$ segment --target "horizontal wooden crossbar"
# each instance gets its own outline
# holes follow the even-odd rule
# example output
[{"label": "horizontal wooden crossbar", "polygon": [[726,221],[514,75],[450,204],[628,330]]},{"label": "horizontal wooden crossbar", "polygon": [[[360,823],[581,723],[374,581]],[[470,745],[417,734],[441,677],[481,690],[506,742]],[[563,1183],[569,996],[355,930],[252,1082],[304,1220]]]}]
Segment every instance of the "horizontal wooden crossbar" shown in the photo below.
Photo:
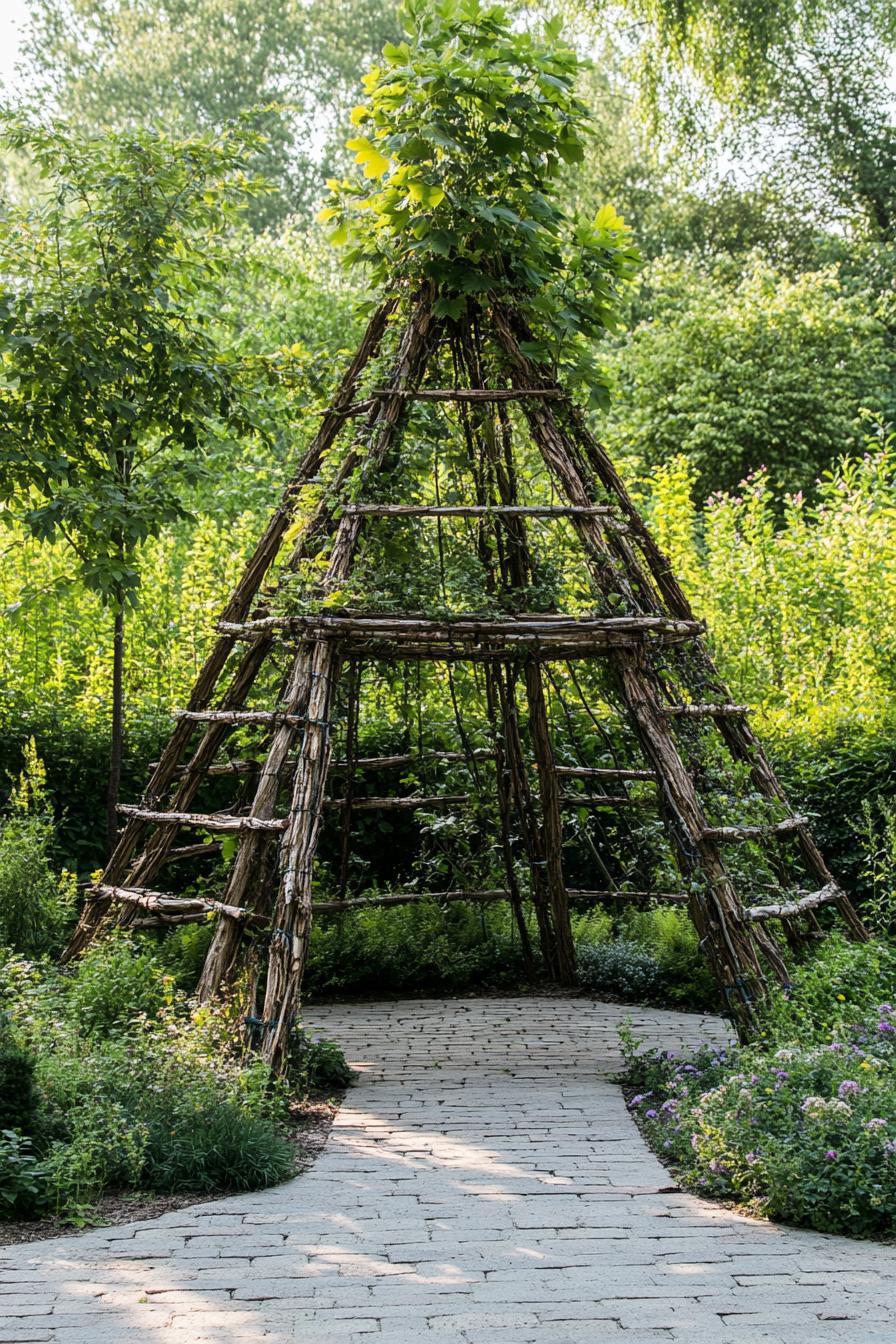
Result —
[{"label": "horizontal wooden crossbar", "polygon": [[457,751],[426,751],[374,757],[361,757],[350,763],[346,760],[340,760],[331,763],[330,769],[343,771],[349,768],[367,771],[407,766],[429,761],[455,762],[460,763],[470,760],[483,761],[495,758],[495,750],[487,749],[475,749],[468,753]]},{"label": "horizontal wooden crossbar", "polygon": [[429,902],[448,903],[463,901],[486,903],[510,899],[510,893],[504,889],[491,889],[487,890],[456,890],[425,892],[393,892],[382,896],[367,898],[351,898],[343,900],[315,902],[312,907],[313,913],[336,913],[350,909],[384,907],[414,904]]},{"label": "horizontal wooden crossbar", "polygon": [[574,767],[561,765],[555,767],[555,772],[558,776],[573,778],[591,778],[607,780],[633,780],[656,781],[656,771],[643,769],[608,768],[596,767]]},{"label": "horizontal wooden crossbar", "polygon": [[284,724],[298,727],[303,725],[306,721],[304,716],[289,714],[276,711],[250,710],[201,710],[195,711],[182,710],[175,711],[174,718],[181,720],[239,725],[252,725],[279,726]]},{"label": "horizontal wooden crossbar", "polygon": [[[461,890],[426,892],[393,892],[382,896],[366,898],[350,898],[346,900],[315,902],[312,908],[315,913],[337,913],[342,911],[367,907],[372,908],[423,903],[432,901],[446,903],[465,901],[476,903],[487,903],[510,899],[510,891],[503,889]],[[627,902],[644,902],[652,899],[675,903],[685,903],[688,898],[686,893],[676,892],[664,892],[567,889],[566,894],[569,901],[582,902],[594,902],[608,900]]]},{"label": "horizontal wooden crossbar", "polygon": [[751,921],[758,921],[789,918],[800,915],[807,911],[838,901],[844,897],[843,891],[834,883],[830,883],[820,890],[806,895],[794,901],[768,905],[750,907],[744,910],[744,917]]},{"label": "horizontal wooden crossbar", "polygon": [[655,807],[656,803],[654,798],[631,797],[624,795],[593,795],[569,793],[561,795],[560,802],[564,807],[577,808],[596,808]]},{"label": "horizontal wooden crossbar", "polygon": [[406,641],[415,646],[466,643],[509,647],[515,643],[534,644],[547,648],[554,644],[572,647],[576,642],[586,647],[642,642],[651,636],[670,635],[696,637],[703,633],[703,622],[661,616],[575,617],[549,615],[495,619],[462,617],[442,619],[388,615],[365,616],[318,614],[268,617],[246,622],[219,622],[220,633],[251,639],[277,632],[314,635],[344,640],[375,640],[397,644]]},{"label": "horizontal wooden crossbar", "polygon": [[212,899],[196,897],[183,897],[141,888],[130,888],[108,885],[100,883],[91,889],[87,899],[107,898],[145,909],[163,920],[170,916],[181,920],[202,918],[210,913],[241,921],[256,923],[267,923],[266,918],[242,907],[234,906]]},{"label": "horizontal wooden crossbar", "polygon": [[396,398],[416,400],[472,402],[492,402],[537,399],[559,400],[566,399],[566,394],[558,388],[537,388],[527,389],[505,388],[459,388],[421,389],[375,389],[370,393],[370,397],[387,399]]},{"label": "horizontal wooden crossbar", "polygon": [[455,795],[438,795],[419,797],[363,797],[350,799],[340,798],[325,798],[324,803],[327,808],[339,809],[349,806],[354,811],[389,810],[418,810],[466,804],[470,799],[470,794],[457,794]]},{"label": "horizontal wooden crossbar", "polygon": [[122,804],[116,809],[122,814],[141,821],[151,822],[158,825],[194,827],[220,832],[229,833],[251,830],[275,832],[285,830],[287,823],[285,819],[271,819],[223,814],[207,814],[167,811]]},{"label": "horizontal wooden crossbar", "polygon": [[749,706],[731,703],[713,704],[694,703],[686,704],[663,706],[662,713],[674,717],[720,717],[745,715],[751,712]]},{"label": "horizontal wooden crossbar", "polygon": [[166,856],[166,862],[183,860],[220,854],[222,847],[222,841],[193,844],[171,849]]},{"label": "horizontal wooden crossbar", "polygon": [[572,517],[612,517],[612,507],[603,505],[583,506],[535,506],[501,505],[477,506],[473,505],[441,506],[410,504],[371,504],[349,504],[344,507],[344,513],[365,517],[399,517],[467,518],[498,517],[567,518]]},{"label": "horizontal wooden crossbar", "polygon": [[655,900],[668,903],[687,903],[688,895],[684,892],[596,890],[567,889],[567,899],[579,901],[584,900],[602,901],[607,900],[642,903],[651,900]]},{"label": "horizontal wooden crossbar", "polygon": [[702,833],[703,839],[727,842],[738,842],[761,837],[785,834],[798,831],[808,824],[808,818],[800,816],[795,816],[773,823],[754,825],[737,825],[705,828]]}]

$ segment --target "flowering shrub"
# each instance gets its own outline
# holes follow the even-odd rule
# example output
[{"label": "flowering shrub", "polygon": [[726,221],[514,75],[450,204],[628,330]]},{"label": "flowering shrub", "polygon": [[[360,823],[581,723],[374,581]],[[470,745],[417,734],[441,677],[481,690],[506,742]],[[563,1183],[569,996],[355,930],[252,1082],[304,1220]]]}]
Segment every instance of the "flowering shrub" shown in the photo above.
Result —
[{"label": "flowering shrub", "polygon": [[867,1236],[893,1234],[896,1224],[896,1008],[885,1002],[862,1022],[839,1025],[821,1042],[764,1047],[719,1049],[706,1047],[687,1060],[659,1052],[629,1056],[631,1076],[642,1089],[628,1103],[655,1149],[680,1170],[683,1182],[700,1193],[739,1201],[766,1215],[820,1229]]}]

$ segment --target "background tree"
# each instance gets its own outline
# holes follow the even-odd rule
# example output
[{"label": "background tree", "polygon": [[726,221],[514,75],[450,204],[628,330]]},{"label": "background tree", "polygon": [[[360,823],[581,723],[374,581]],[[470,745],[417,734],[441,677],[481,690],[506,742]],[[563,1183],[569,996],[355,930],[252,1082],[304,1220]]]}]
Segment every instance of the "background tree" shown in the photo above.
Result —
[{"label": "background tree", "polygon": [[35,158],[50,186],[35,208],[8,212],[0,236],[12,280],[0,291],[0,326],[4,339],[0,409],[0,499],[36,538],[67,540],[84,583],[99,593],[113,613],[112,739],[107,812],[108,842],[114,839],[122,753],[125,608],[136,601],[140,544],[171,522],[189,515],[189,490],[202,478],[208,446],[223,423],[252,430],[239,395],[238,377],[246,371],[215,346],[197,309],[200,300],[210,304],[220,280],[214,243],[252,189],[243,164],[258,143],[254,133],[234,133],[216,141],[169,142],[148,131],[98,140],[75,136],[62,127],[46,130],[19,124],[8,129],[8,141]]},{"label": "background tree", "polygon": [[273,190],[254,202],[251,214],[256,225],[270,224],[295,209],[308,211],[320,194],[322,181],[340,157],[342,138],[335,130],[345,118],[360,71],[397,28],[395,0],[194,0],[117,0],[99,5],[92,0],[31,0],[31,26],[25,53],[36,100],[50,100],[58,112],[83,129],[100,132],[147,126],[182,135],[219,129],[250,108],[276,103],[289,104],[289,116],[271,113],[265,122],[266,142],[258,151],[253,167],[265,176]]},{"label": "background tree", "polygon": [[648,473],[682,453],[691,464],[696,497],[701,501],[717,489],[734,490],[749,473],[767,466],[776,490],[811,492],[814,481],[844,453],[861,450],[868,427],[861,410],[873,411],[884,421],[896,414],[896,361],[883,324],[874,314],[874,299],[867,291],[847,292],[835,267],[788,278],[754,255],[734,266],[720,264],[708,269],[657,261],[647,275],[638,304],[640,320],[631,333],[617,344],[612,363],[619,395],[614,397],[602,432],[633,474]]}]

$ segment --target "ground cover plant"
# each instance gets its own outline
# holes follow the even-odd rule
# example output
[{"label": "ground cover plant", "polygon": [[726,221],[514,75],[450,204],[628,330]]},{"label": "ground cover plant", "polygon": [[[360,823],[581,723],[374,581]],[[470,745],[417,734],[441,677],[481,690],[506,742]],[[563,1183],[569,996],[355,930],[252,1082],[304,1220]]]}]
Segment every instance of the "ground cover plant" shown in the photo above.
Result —
[{"label": "ground cover plant", "polygon": [[881,939],[858,949],[833,936],[796,971],[792,989],[768,1005],[757,1041],[749,1046],[704,1047],[690,1055],[640,1050],[629,1033],[625,1041],[631,1109],[652,1145],[688,1187],[704,1195],[735,1201],[762,1215],[818,1229],[861,1236],[892,1236],[896,1228],[896,955],[893,945]]},{"label": "ground cover plant", "polygon": [[143,933],[104,940],[69,970],[58,970],[52,959],[71,924],[75,908],[71,875],[60,875],[54,864],[55,832],[47,813],[42,764],[30,747],[27,768],[14,788],[11,812],[0,825],[0,1218],[44,1218],[89,1221],[92,1207],[110,1192],[207,1194],[262,1187],[288,1178],[296,1170],[297,1150],[291,1138],[297,1103],[313,1093],[339,1093],[351,1079],[339,1046],[294,1032],[289,1071],[279,1079],[247,1049],[235,1049],[227,1007],[200,1008],[193,997],[198,969],[190,948],[200,930],[191,929],[164,945]]},{"label": "ground cover plant", "polygon": [[255,1056],[226,1047],[233,1030],[222,1010],[201,1009],[182,991],[152,945],[123,938],[99,945],[68,975],[5,949],[0,966],[3,1018],[0,1030],[0,1199],[3,1218],[47,1217],[90,1222],[94,1205],[109,1193],[202,1195],[261,1188],[289,1178],[297,1169],[297,1150],[291,1138],[296,1102],[313,1093],[339,1094],[351,1079],[338,1045],[295,1035],[289,1073],[276,1080]]}]

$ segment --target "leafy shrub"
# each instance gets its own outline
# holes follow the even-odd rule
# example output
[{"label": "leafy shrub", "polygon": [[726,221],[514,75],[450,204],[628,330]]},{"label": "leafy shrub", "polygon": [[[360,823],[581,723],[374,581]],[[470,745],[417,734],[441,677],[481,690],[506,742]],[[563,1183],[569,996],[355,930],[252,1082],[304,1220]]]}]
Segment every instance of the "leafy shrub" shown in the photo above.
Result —
[{"label": "leafy shrub", "polygon": [[294,1153],[290,1145],[266,1116],[249,1113],[233,1102],[212,1098],[207,1105],[196,1108],[159,1105],[149,1123],[140,1183],[147,1188],[167,1192],[183,1190],[204,1192],[259,1189],[287,1179],[294,1171]]},{"label": "leafy shrub", "polygon": [[650,952],[634,941],[627,939],[619,939],[603,944],[581,944],[577,949],[579,982],[584,990],[596,994],[609,994],[628,1000],[642,1000],[648,998],[655,992],[661,977],[660,965]]},{"label": "leafy shrub", "polygon": [[891,1234],[896,1228],[896,1063],[894,1009],[887,1005],[866,1022],[835,1032],[826,1044],[714,1052],[683,1061],[655,1056],[652,1072],[653,1087],[630,1102],[657,1150],[682,1168],[684,1180],[702,1193],[740,1200],[766,1215],[824,1230],[870,1236]]},{"label": "leafy shrub", "polygon": [[571,912],[570,921],[573,938],[576,944],[599,944],[609,941],[613,933],[613,919],[609,912],[600,907],[596,907],[592,910]]},{"label": "leafy shrub", "polygon": [[36,1116],[36,1097],[34,1085],[34,1060],[32,1054],[6,1032],[0,1034],[0,1129],[20,1130],[28,1134],[33,1132]]},{"label": "leafy shrub", "polygon": [[757,256],[738,269],[737,282],[729,285],[724,275],[656,263],[653,277],[653,308],[618,349],[622,393],[611,407],[606,430],[610,442],[648,466],[660,465],[682,451],[695,469],[699,499],[718,489],[734,490],[747,474],[764,465],[788,491],[805,489],[844,452],[857,451],[862,441],[861,408],[870,407],[893,415],[892,358],[883,324],[874,317],[868,295],[849,293],[835,268],[803,274],[793,281],[775,272]]},{"label": "leafy shrub", "polygon": [[896,800],[891,796],[881,796],[873,799],[866,796],[862,799],[861,818],[856,828],[865,852],[865,861],[862,874],[868,883],[869,889],[862,904],[862,915],[866,925],[883,935],[896,932]]},{"label": "leafy shrub", "polygon": [[3,1129],[0,1133],[0,1218],[25,1217],[32,1215],[41,1204],[45,1196],[45,1170],[32,1152],[31,1140],[13,1129]]},{"label": "leafy shrub", "polygon": [[896,1008],[881,996],[896,985],[896,950],[883,943],[856,945],[831,935],[812,959],[796,971],[789,998],[777,993],[764,1013],[764,1030],[758,1043],[747,1047],[703,1048],[686,1057],[655,1051],[639,1053],[630,1035],[624,1040],[629,1082],[639,1090],[629,1104],[656,1150],[681,1170],[683,1180],[700,1193],[739,1200],[766,1215],[825,1230],[872,1236],[896,1232]]},{"label": "leafy shrub", "polygon": [[302,1095],[314,1090],[340,1090],[349,1086],[355,1076],[337,1043],[320,1037],[310,1037],[302,1030],[296,1030],[291,1038],[288,1072],[291,1083]]},{"label": "leafy shrub", "polygon": [[839,933],[831,933],[806,963],[792,970],[792,984],[786,996],[774,995],[764,1013],[765,1031],[770,1038],[780,1041],[794,1039],[820,1039],[867,1015],[882,1001],[896,1001],[896,948],[883,940],[875,940],[864,944],[850,942]]},{"label": "leafy shrub", "polygon": [[65,873],[60,877],[54,872],[50,857],[55,841],[54,827],[45,789],[45,772],[31,739],[25,747],[25,767],[10,798],[11,815],[0,821],[0,942],[26,955],[36,955],[57,945],[74,903],[75,889],[73,875]]},{"label": "leafy shrub", "polygon": [[472,909],[456,904],[443,909],[434,902],[391,908],[377,908],[316,920],[312,933],[304,986],[309,994],[401,993],[406,991],[453,992],[480,985],[496,986],[519,983],[525,976],[525,965],[510,913],[506,908]]},{"label": "leafy shrub", "polygon": [[69,1028],[57,1034],[52,1051],[39,1058],[37,1076],[48,1140],[48,1188],[55,1207],[62,1212],[80,1209],[109,1188],[215,1191],[258,1188],[289,1177],[293,1169],[292,1151],[282,1132],[282,1094],[271,1086],[267,1069],[256,1062],[249,1067],[216,1055],[201,1024],[169,1015],[151,1028],[105,1039],[85,1039]]},{"label": "leafy shrub", "polygon": [[2,966],[0,985],[15,1037],[34,1062],[34,1140],[41,1168],[44,1204],[54,1211],[77,1219],[105,1190],[116,1189],[194,1190],[203,1192],[257,1188],[290,1176],[294,1153],[283,1132],[287,1112],[285,1087],[255,1055],[245,1059],[234,1053],[227,1007],[198,1007],[173,990],[171,977],[147,946],[122,938],[96,945],[70,975],[12,957]]},{"label": "leafy shrub", "polygon": [[176,989],[190,995],[194,991],[199,979],[214,930],[213,920],[172,928],[157,947],[156,954],[159,962],[171,976]]},{"label": "leafy shrub", "polygon": [[713,1007],[717,1003],[718,992],[706,958],[699,945],[699,937],[686,910],[672,905],[654,905],[642,910],[629,910],[624,917],[622,926],[626,936],[646,949],[656,961],[660,972],[658,986],[664,998],[674,1003],[702,1009]]},{"label": "leafy shrub", "polygon": [[157,1016],[161,1010],[173,1002],[174,990],[173,977],[162,972],[157,959],[150,949],[126,938],[114,938],[96,943],[75,965],[65,993],[65,1014],[77,1029],[85,1035],[107,1035],[114,1031],[126,1030],[137,1018]]}]

